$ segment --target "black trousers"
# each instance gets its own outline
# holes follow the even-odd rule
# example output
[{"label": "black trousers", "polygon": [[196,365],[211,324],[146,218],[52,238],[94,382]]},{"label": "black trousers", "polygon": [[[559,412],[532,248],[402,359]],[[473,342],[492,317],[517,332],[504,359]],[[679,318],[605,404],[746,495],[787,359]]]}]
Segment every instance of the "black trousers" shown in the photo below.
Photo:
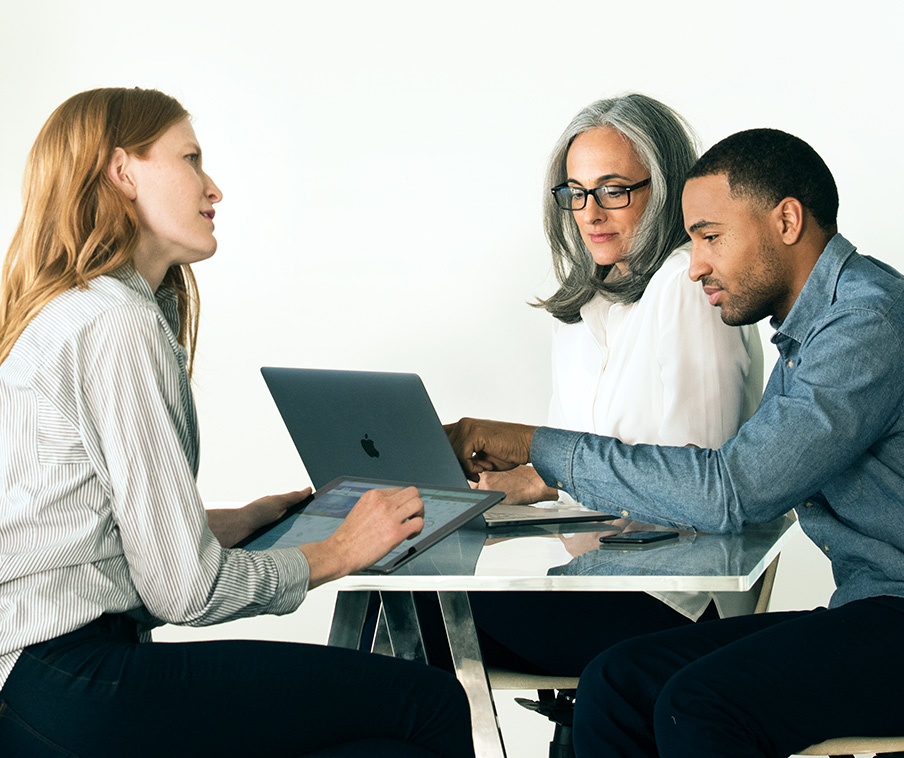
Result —
[{"label": "black trousers", "polygon": [[[469,592],[469,598],[485,665],[512,669],[526,673],[565,676],[579,676],[587,664],[604,650],[623,640],[655,631],[693,625],[692,621],[651,596],[638,592],[487,592]],[[430,664],[452,671],[452,664],[438,603],[433,593],[416,593],[415,601]],[[712,603],[703,614],[702,619],[719,617]]]},{"label": "black trousers", "polygon": [[635,758],[652,755],[667,758],[783,758],[833,736],[904,736],[904,713],[899,695],[904,674],[904,598],[881,597],[853,602],[835,609],[753,615],[704,622],[688,627],[636,638],[615,646],[590,663],[581,678],[576,700],[574,736],[577,757]]},{"label": "black trousers", "polygon": [[313,645],[251,641],[220,641],[189,643],[138,643],[133,622],[122,616],[105,616],[79,630],[24,650],[0,693],[0,754],[7,756],[271,756],[457,758],[473,756],[469,709],[465,693],[453,676],[431,667],[377,655]]}]

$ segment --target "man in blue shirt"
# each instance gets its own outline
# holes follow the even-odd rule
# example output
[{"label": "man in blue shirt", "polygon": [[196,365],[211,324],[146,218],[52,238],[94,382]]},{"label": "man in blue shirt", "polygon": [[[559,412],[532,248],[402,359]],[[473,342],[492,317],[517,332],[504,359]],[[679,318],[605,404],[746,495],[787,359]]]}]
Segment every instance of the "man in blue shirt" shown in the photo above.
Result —
[{"label": "man in blue shirt", "polygon": [[904,279],[897,271],[859,253],[836,230],[838,198],[832,174],[808,144],[778,130],[758,129],[735,134],[712,147],[691,170],[683,196],[685,223],[693,243],[690,273],[729,325],[748,324],[770,316],[779,357],[756,414],[719,450],[627,445],[610,438],[560,430],[464,419],[448,431],[468,475],[531,462],[547,484],[565,490],[589,507],[647,522],[709,532],[732,532],[796,509],[803,529],[831,561],[837,588],[827,609],[722,619],[629,640],[602,653],[582,674],[575,711],[575,744],[578,756],[785,756],[833,736],[904,734],[897,689],[904,667]]}]

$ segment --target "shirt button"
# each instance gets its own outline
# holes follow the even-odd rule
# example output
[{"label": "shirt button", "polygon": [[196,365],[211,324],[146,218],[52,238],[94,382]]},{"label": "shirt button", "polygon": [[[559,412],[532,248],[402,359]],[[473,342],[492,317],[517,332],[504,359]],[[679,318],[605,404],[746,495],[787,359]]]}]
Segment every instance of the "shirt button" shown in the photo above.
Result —
[{"label": "shirt button", "polygon": [[823,548],[826,553],[830,552],[830,550],[828,546],[826,545],[824,545]]},{"label": "shirt button", "polygon": [[815,505],[811,502],[809,501],[805,503],[805,507],[807,508],[811,508]]},{"label": "shirt button", "polygon": [[794,361],[792,360],[788,360],[787,363],[788,368],[793,368],[794,366]]},{"label": "shirt button", "polygon": [[561,481],[557,481],[557,489],[564,489],[564,486],[562,482]]},{"label": "shirt button", "polygon": [[624,509],[620,511],[620,514],[624,517],[628,517],[629,515],[629,511]]}]

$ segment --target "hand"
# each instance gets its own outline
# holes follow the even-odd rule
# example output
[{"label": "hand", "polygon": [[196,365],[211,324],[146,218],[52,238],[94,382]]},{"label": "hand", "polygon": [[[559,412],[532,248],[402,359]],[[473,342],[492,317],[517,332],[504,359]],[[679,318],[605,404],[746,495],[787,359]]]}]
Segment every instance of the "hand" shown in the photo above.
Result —
[{"label": "hand", "polygon": [[458,423],[444,426],[446,432],[465,473],[473,481],[477,481],[483,472],[509,470],[516,466],[530,462],[530,451],[531,443],[536,427],[513,423],[462,418]]},{"label": "hand", "polygon": [[404,489],[392,488],[370,490],[362,496],[333,534],[325,540],[300,546],[308,561],[311,573],[310,588],[370,566],[404,541],[419,534],[424,526],[424,506],[417,489],[409,487]]},{"label": "hand", "polygon": [[474,485],[476,489],[499,491],[505,492],[506,496],[502,503],[507,504],[530,504],[546,500],[556,500],[558,496],[558,491],[547,486],[532,466],[521,465],[507,471],[488,471],[480,474],[478,482]]},{"label": "hand", "polygon": [[227,509],[212,509],[207,511],[208,525],[223,547],[231,547],[261,527],[274,521],[281,517],[289,507],[310,496],[312,488],[308,487],[302,490],[262,497],[241,508]]}]

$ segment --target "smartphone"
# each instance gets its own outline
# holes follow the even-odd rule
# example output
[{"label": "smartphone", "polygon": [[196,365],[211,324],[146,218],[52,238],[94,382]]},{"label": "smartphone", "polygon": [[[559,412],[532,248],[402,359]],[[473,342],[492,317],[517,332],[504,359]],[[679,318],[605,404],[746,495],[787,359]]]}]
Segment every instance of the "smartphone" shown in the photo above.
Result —
[{"label": "smartphone", "polygon": [[674,539],[679,536],[679,532],[669,531],[651,531],[649,532],[634,532],[608,536],[604,536],[599,538],[601,545],[608,545],[624,547],[628,547],[636,545],[644,545]]}]

